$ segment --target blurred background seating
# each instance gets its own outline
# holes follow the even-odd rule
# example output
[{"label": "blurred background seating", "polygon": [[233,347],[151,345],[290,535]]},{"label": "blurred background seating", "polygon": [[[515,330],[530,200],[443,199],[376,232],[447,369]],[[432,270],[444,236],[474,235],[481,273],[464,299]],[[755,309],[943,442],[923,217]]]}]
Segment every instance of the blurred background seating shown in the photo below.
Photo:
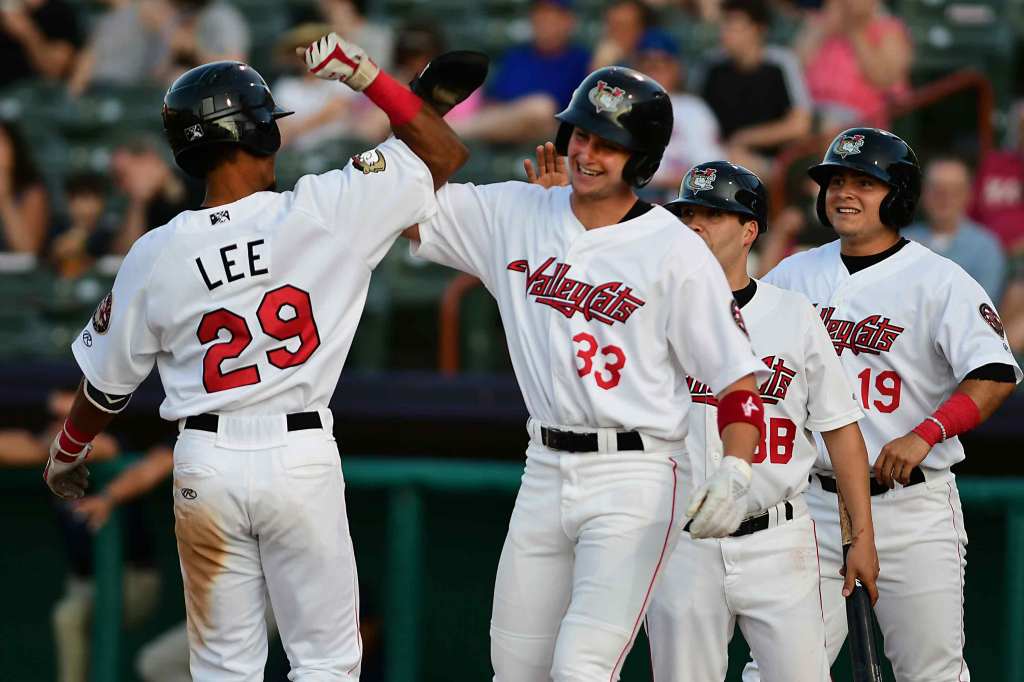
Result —
[{"label": "blurred background seating", "polygon": [[[1002,314],[1010,346],[1024,358],[1024,7],[1018,0],[5,0],[0,9],[0,395],[0,428],[39,435],[52,417],[51,394],[79,376],[67,348],[111,285],[121,258],[138,236],[202,201],[202,186],[178,172],[161,137],[160,106],[165,87],[183,70],[212,59],[247,59],[267,77],[280,104],[299,113],[282,121],[284,145],[278,156],[278,190],[289,190],[300,176],[338,168],[388,135],[386,118],[343,86],[307,78],[292,51],[330,28],[357,42],[401,80],[409,81],[431,57],[447,49],[482,49],[494,59],[490,78],[481,92],[448,115],[473,152],[457,181],[481,183],[524,179],[521,161],[555,133],[553,117],[594,65],[623,64],[649,72],[671,91],[677,126],[662,169],[643,195],[654,202],[673,197],[688,166],[723,155],[753,166],[772,184],[771,230],[758,241],[757,275],[790,253],[834,239],[814,215],[814,191],[804,173],[840,125],[887,124],[913,144],[926,168],[925,195],[916,225],[906,233],[958,262],[987,288]],[[333,407],[344,452],[409,459],[355,462],[350,506],[364,587],[365,680],[485,679],[490,585],[525,441],[524,410],[511,369],[494,300],[472,278],[413,259],[400,239],[379,266]],[[977,514],[970,517],[974,576],[968,600],[968,651],[978,679],[1024,679],[1024,658],[1011,656],[1024,632],[1018,611],[1004,616],[1007,603],[1024,608],[1024,591],[1012,592],[1005,603],[983,587],[1024,574],[1024,519],[999,505],[1017,494],[979,481]],[[0,510],[16,547],[7,585],[31,585],[72,571],[77,554],[64,548],[34,462],[3,459],[13,470],[0,472]],[[116,679],[154,679],[153,670],[176,671],[153,647],[136,668],[135,656],[160,634],[172,653],[182,609],[165,478],[137,494],[153,522],[154,558],[162,577],[158,607],[147,606],[111,653]],[[49,613],[67,594],[13,595],[8,612],[36,614],[0,619],[0,678],[28,682],[58,679],[57,639]],[[1023,476],[1024,465],[1006,457],[1024,438],[1024,393],[1018,392],[990,422],[966,439],[975,455],[958,470],[960,475]],[[122,451],[148,453],[174,436],[155,414],[162,394],[152,378],[135,397],[116,435]],[[403,583],[388,562],[416,560],[425,566],[421,585]],[[752,103],[745,89],[751,73],[783,84]],[[483,464],[418,463],[421,457],[507,460],[494,470]],[[622,680],[646,679],[645,663],[632,656]],[[283,679],[283,653],[275,652],[266,679]],[[395,596],[422,601],[418,613],[396,607]],[[112,482],[126,470],[130,456],[100,477]],[[400,639],[418,631],[418,646]]]}]

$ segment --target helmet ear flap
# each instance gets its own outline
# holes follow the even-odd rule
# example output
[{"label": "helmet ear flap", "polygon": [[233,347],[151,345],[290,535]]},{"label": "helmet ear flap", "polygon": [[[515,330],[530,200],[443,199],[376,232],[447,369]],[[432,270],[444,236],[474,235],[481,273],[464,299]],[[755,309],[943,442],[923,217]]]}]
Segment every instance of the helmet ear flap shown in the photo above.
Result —
[{"label": "helmet ear flap", "polygon": [[661,162],[661,155],[656,156],[642,153],[632,153],[623,168],[622,175],[624,181],[633,187],[638,189],[644,187],[651,181]]},{"label": "helmet ear flap", "polygon": [[891,171],[892,183],[892,188],[880,206],[880,217],[884,224],[895,229],[900,229],[907,226],[912,222],[920,193],[919,181],[916,175],[897,167]]},{"label": "helmet ear flap", "polygon": [[819,222],[825,227],[832,228],[832,225],[827,216],[826,205],[826,198],[827,184],[819,187],[816,203],[816,211]]},{"label": "helmet ear flap", "polygon": [[558,155],[567,157],[569,141],[574,129],[572,124],[561,122],[556,135],[555,144],[555,148]]}]

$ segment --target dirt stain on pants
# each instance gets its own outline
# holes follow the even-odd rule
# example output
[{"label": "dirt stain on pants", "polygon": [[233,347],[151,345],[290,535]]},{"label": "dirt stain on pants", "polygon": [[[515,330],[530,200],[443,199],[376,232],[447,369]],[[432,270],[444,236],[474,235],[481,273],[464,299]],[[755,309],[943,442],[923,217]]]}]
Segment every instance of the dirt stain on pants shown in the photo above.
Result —
[{"label": "dirt stain on pants", "polygon": [[211,625],[212,597],[212,586],[218,574],[225,568],[226,540],[211,511],[198,504],[179,500],[174,508],[177,545],[182,568],[188,627],[196,642],[203,642],[203,630]]}]

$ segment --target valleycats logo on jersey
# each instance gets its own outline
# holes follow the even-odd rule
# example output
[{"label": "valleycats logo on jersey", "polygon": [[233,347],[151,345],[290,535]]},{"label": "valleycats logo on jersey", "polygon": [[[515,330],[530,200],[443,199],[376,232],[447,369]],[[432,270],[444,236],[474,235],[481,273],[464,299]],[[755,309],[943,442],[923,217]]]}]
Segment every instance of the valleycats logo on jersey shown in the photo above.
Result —
[{"label": "valleycats logo on jersey", "polygon": [[528,260],[511,261],[507,266],[508,270],[526,273],[526,293],[535,297],[536,302],[553,308],[569,319],[580,312],[587,321],[596,320],[609,325],[618,322],[625,323],[638,308],[645,305],[645,301],[634,295],[632,288],[616,281],[595,285],[572,279],[567,276],[571,266],[564,263],[557,263],[555,257],[550,257],[535,270],[530,271]]},{"label": "valleycats logo on jersey", "polygon": [[862,353],[877,355],[891,350],[896,340],[905,328],[891,323],[890,318],[877,314],[869,316],[858,322],[834,318],[835,307],[828,307],[820,309],[820,315],[838,355],[842,356],[843,352],[848,349],[856,355]]},{"label": "valleycats logo on jersey", "polygon": [[[759,387],[760,396],[765,404],[776,404],[785,399],[792,381],[797,376],[797,371],[787,366],[782,357],[773,355],[762,358],[763,362],[772,372],[768,379]],[[708,386],[688,376],[686,381],[693,402],[702,404],[717,405],[717,399]]]}]

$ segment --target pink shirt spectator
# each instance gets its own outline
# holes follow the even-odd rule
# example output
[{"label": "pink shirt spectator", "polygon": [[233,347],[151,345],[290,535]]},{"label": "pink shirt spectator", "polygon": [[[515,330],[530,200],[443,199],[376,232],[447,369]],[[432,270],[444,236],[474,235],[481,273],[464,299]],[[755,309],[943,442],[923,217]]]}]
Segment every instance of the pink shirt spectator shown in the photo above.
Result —
[{"label": "pink shirt spectator", "polygon": [[472,118],[479,110],[483,104],[483,99],[482,90],[478,89],[464,101],[451,109],[445,118],[450,123],[457,121],[463,121]]},{"label": "pink shirt spectator", "polygon": [[[825,39],[806,66],[806,80],[809,91],[816,107],[827,111],[837,118],[847,118],[849,122],[857,121],[881,127],[888,127],[888,121],[884,114],[885,107],[892,99],[907,92],[908,85],[905,81],[889,88],[881,89],[871,83],[861,71],[853,45],[846,36],[832,35]],[[878,46],[888,33],[898,31],[906,35],[906,27],[900,19],[889,16],[879,16],[871,21],[866,30],[868,42]]]},{"label": "pink shirt spectator", "polygon": [[1017,152],[1009,151],[995,151],[986,155],[981,162],[977,173],[972,204],[969,214],[975,220],[988,227],[1000,240],[1006,250],[1010,252],[1024,248],[1024,156]]}]

